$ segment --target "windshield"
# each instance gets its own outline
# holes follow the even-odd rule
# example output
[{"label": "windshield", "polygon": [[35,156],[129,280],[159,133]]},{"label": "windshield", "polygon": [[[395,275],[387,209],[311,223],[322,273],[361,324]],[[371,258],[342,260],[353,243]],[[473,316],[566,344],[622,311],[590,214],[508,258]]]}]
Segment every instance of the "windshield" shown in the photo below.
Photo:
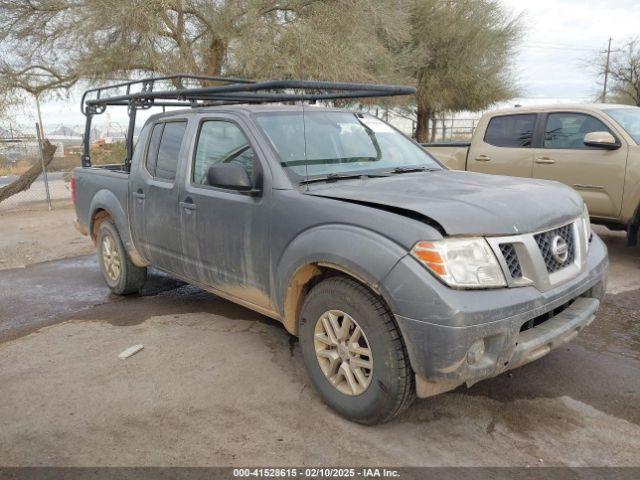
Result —
[{"label": "windshield", "polygon": [[406,137],[375,117],[358,113],[305,110],[304,114],[300,111],[257,114],[255,119],[268,138],[280,158],[281,164],[285,170],[294,181],[300,181],[306,178],[321,177],[329,175],[364,174],[406,167],[442,168],[432,157]]},{"label": "windshield", "polygon": [[634,140],[638,144],[640,144],[640,108],[620,108],[616,109],[607,109],[603,111],[614,119]]}]

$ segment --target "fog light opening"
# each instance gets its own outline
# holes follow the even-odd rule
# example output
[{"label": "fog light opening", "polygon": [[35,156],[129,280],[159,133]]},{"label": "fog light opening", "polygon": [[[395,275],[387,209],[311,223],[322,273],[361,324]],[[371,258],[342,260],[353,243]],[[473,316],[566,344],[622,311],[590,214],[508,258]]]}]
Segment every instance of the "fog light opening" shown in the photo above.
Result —
[{"label": "fog light opening", "polygon": [[484,355],[485,351],[485,343],[483,339],[479,339],[481,340],[477,340],[472,344],[467,353],[467,361],[470,365],[474,365],[480,361]]}]

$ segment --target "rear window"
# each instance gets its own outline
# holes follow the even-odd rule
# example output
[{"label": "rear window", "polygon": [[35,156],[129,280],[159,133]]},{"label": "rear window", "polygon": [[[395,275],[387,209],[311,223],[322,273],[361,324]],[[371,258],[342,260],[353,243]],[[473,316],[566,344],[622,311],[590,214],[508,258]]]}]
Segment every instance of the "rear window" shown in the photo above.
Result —
[{"label": "rear window", "polygon": [[174,180],[175,178],[180,151],[187,123],[185,122],[170,122],[165,124],[158,152],[155,177],[168,180]]},{"label": "rear window", "polygon": [[145,165],[147,170],[151,175],[155,177],[156,167],[157,154],[160,141],[164,124],[156,124],[153,129],[146,156]]},{"label": "rear window", "polygon": [[490,121],[485,134],[484,141],[491,145],[499,147],[506,147],[527,148],[532,146],[533,133],[536,119],[536,114],[519,114],[517,115],[508,115],[493,117]]}]

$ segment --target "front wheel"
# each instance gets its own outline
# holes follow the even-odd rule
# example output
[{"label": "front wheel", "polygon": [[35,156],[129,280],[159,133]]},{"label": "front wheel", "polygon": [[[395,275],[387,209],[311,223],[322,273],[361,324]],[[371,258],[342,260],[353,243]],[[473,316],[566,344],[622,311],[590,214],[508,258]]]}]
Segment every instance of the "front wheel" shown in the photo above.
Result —
[{"label": "front wheel", "polygon": [[105,220],[100,225],[98,229],[97,241],[98,249],[98,258],[101,270],[106,283],[113,292],[120,295],[125,295],[138,292],[142,287],[146,281],[147,275],[147,271],[146,267],[139,267],[133,264],[123,245],[119,234],[114,224],[109,220]]},{"label": "front wheel", "polygon": [[415,395],[414,378],[401,337],[392,315],[379,298],[364,286],[346,277],[330,277],[317,284],[309,293],[305,300],[301,311],[299,332],[302,355],[311,381],[325,403],[347,418],[363,424],[374,424],[388,421],[410,405]]}]

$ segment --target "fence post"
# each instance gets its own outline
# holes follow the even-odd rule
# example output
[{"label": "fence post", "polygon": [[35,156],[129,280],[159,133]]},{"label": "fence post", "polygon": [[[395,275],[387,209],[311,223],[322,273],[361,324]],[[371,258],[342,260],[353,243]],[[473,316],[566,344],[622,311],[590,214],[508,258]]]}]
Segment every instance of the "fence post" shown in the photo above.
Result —
[{"label": "fence post", "polygon": [[42,168],[42,172],[48,206],[49,211],[52,211],[52,206],[49,188],[48,180],[45,163],[44,156],[40,125],[36,121],[36,130],[39,148]]}]

